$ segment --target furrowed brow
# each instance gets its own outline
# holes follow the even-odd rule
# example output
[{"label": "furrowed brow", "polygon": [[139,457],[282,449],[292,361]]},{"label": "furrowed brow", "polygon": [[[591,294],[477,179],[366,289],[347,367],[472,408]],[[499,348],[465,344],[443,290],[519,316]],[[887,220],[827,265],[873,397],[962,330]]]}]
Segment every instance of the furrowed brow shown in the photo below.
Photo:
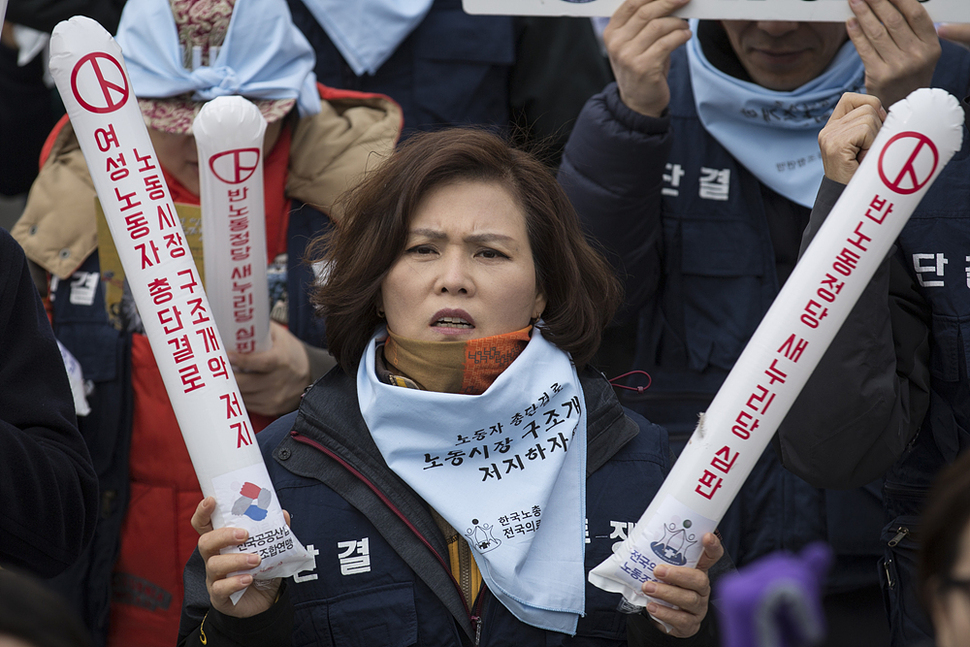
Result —
[{"label": "furrowed brow", "polygon": [[479,234],[473,234],[464,238],[465,242],[474,243],[509,242],[513,240],[513,238],[502,234],[492,233],[483,233]]},{"label": "furrowed brow", "polygon": [[413,229],[408,233],[412,237],[418,237],[430,240],[442,240],[447,238],[447,235],[442,231],[430,229],[420,228],[418,229]]}]

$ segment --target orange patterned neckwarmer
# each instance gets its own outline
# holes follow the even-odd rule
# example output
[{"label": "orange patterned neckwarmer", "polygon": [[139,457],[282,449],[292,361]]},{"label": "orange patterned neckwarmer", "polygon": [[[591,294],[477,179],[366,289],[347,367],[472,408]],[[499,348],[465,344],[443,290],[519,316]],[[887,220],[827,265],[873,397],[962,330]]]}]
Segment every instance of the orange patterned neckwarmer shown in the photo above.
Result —
[{"label": "orange patterned neckwarmer", "polygon": [[383,349],[385,362],[392,373],[400,373],[418,384],[420,388],[430,391],[474,395],[481,395],[507,367],[516,359],[529,343],[532,325],[518,331],[473,340],[461,341],[429,342],[403,338],[388,330],[388,336]]}]

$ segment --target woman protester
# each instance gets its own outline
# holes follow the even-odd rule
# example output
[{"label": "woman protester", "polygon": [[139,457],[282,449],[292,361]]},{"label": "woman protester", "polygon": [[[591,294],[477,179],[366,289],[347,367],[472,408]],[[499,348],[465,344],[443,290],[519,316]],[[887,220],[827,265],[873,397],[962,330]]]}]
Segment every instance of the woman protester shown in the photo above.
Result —
[{"label": "woman protester", "polygon": [[[314,297],[325,317],[329,348],[339,365],[305,393],[299,410],[274,422],[257,437],[282,506],[290,512],[293,532],[316,551],[316,568],[289,581],[255,582],[243,571],[259,564],[259,554],[219,552],[248,541],[244,530],[210,525],[215,499],[204,499],[193,517],[200,548],[187,565],[180,644],[232,645],[321,644],[363,645],[627,644],[627,616],[618,611],[620,597],[592,587],[585,578],[641,515],[670,468],[666,432],[618,404],[608,381],[588,364],[621,296],[608,264],[586,242],[576,215],[550,172],[537,160],[483,131],[455,129],[413,136],[353,190],[345,202],[345,219],[319,244],[325,277]],[[658,567],[661,584],[646,583],[644,591],[675,608],[651,603],[646,610],[670,626],[669,634],[652,624],[650,643],[705,642],[709,587],[707,570],[724,552],[716,536],[708,534],[692,548],[701,556],[698,568]],[[228,596],[245,590],[235,606]]]}]

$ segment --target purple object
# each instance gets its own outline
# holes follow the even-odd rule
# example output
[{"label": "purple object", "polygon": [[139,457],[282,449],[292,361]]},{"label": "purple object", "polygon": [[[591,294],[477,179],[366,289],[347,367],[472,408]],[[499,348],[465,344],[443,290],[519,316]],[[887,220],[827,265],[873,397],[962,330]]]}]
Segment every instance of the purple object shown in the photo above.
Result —
[{"label": "purple object", "polygon": [[782,551],[770,554],[741,569],[737,573],[721,578],[715,593],[715,603],[720,623],[723,647],[806,647],[820,643],[826,635],[826,625],[822,603],[822,596],[828,570],[832,560],[832,551],[823,541],[807,545],[798,555]]}]

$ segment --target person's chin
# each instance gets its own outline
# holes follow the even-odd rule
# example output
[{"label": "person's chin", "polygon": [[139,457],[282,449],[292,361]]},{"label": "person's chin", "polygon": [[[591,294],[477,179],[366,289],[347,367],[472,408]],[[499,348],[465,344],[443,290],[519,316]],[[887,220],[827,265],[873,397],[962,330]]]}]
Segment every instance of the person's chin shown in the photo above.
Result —
[{"label": "person's chin", "polygon": [[749,72],[754,80],[760,85],[775,91],[792,91],[810,80],[810,74],[805,70],[808,56],[806,53],[781,54],[768,54],[759,52],[751,55],[751,68]]}]

